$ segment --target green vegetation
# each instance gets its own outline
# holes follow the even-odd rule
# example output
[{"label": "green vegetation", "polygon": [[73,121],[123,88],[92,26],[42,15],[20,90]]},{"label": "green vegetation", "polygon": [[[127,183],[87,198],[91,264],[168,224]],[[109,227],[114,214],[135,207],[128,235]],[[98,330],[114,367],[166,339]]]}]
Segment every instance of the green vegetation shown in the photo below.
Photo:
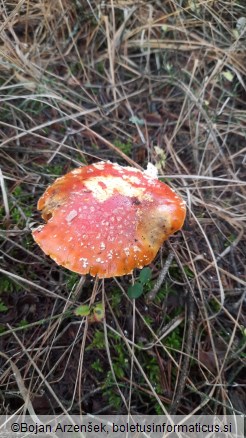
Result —
[{"label": "green vegetation", "polygon": [[164,339],[163,343],[168,349],[168,347],[172,349],[180,350],[182,345],[182,337],[180,333],[180,329],[179,327],[172,331],[172,332],[169,336]]},{"label": "green vegetation", "polygon": [[67,275],[67,279],[66,281],[67,285],[67,289],[70,290],[72,290],[78,282],[80,278],[79,274],[75,273],[69,271],[68,273],[66,270]]},{"label": "green vegetation", "polygon": [[64,173],[63,168],[63,166],[59,164],[48,164],[50,165],[46,166],[45,171],[46,173],[51,175],[54,176],[60,177]]},{"label": "green vegetation", "polygon": [[114,143],[115,146],[122,152],[129,156],[131,155],[132,147],[132,145],[130,141],[128,141],[125,143],[124,143],[119,140],[115,140]]},{"label": "green vegetation", "polygon": [[0,312],[5,312],[9,309],[8,308],[0,298]]},{"label": "green vegetation", "polygon": [[[31,393],[31,402],[36,415],[66,413],[126,414],[125,398],[131,414],[163,414],[161,404],[179,414],[188,414],[196,410],[201,415],[244,414],[243,390],[245,383],[244,367],[245,351],[244,279],[246,238],[245,227],[245,84],[246,8],[245,1],[208,1],[128,2],[48,1],[24,2],[4,2],[4,13],[1,18],[0,107],[0,189],[1,193],[0,206],[0,317],[1,351],[15,363],[21,375],[23,392],[9,362],[1,357],[0,385],[2,415],[16,414],[27,402],[25,394]],[[95,163],[102,160],[146,168],[149,161],[157,167],[160,179],[177,191],[187,204],[187,218],[183,228],[165,242],[150,266],[121,277],[101,279],[77,274],[57,265],[53,259],[45,256],[33,240],[31,230],[43,222],[36,201],[53,180],[81,164]],[[169,252],[175,257],[155,298],[149,299]]]},{"label": "green vegetation", "polygon": [[95,332],[92,340],[87,348],[87,350],[96,349],[96,350],[99,349],[99,350],[101,349],[105,350],[105,343],[104,332],[97,329]]},{"label": "green vegetation", "polygon": [[144,290],[144,286],[149,283],[149,282],[151,278],[151,272],[150,268],[146,267],[148,268],[143,268],[141,272],[140,273],[138,281],[136,282],[128,288],[128,295],[131,299],[135,299],[140,297],[142,294]]},{"label": "green vegetation", "polygon": [[1,275],[0,278],[0,294],[4,292],[7,293],[12,293],[14,290],[16,286],[14,282],[8,277]]},{"label": "green vegetation", "polygon": [[103,373],[103,368],[102,366],[99,358],[98,358],[91,364],[91,368],[97,372],[99,373]]},{"label": "green vegetation", "polygon": [[118,391],[113,375],[111,371],[109,371],[105,380],[103,388],[103,395],[108,402],[113,412],[117,412],[120,408],[122,404],[122,400],[121,396]]}]

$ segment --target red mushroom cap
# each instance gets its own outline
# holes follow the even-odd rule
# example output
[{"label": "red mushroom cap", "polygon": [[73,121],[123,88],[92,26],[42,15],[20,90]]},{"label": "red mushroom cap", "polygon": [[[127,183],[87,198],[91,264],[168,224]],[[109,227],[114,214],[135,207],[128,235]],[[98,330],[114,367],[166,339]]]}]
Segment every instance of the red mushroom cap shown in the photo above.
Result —
[{"label": "red mushroom cap", "polygon": [[75,169],[57,180],[47,189],[38,202],[38,209],[42,211],[42,217],[47,223],[39,227],[32,233],[35,240],[42,250],[59,264],[75,272],[82,274],[89,273],[100,278],[125,275],[131,273],[134,268],[142,268],[153,260],[164,240],[182,227],[186,213],[185,203],[172,189],[147,173],[131,167],[123,167],[115,163],[107,162],[100,162],[95,164]]}]

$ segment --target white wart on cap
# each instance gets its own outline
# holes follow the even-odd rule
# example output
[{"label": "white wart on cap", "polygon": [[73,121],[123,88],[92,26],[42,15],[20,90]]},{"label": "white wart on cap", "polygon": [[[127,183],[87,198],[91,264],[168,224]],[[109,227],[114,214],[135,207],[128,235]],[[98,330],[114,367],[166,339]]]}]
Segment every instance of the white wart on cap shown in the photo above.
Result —
[{"label": "white wart on cap", "polygon": [[47,189],[38,202],[38,209],[42,211],[42,216],[46,223],[33,231],[33,237],[42,250],[60,265],[80,274],[90,274],[102,278],[125,275],[131,273],[134,268],[141,268],[152,261],[164,241],[172,234],[182,227],[186,213],[185,203],[172,189],[153,176],[134,168],[121,166],[115,163],[107,162],[101,162],[76,169],[58,179]]}]

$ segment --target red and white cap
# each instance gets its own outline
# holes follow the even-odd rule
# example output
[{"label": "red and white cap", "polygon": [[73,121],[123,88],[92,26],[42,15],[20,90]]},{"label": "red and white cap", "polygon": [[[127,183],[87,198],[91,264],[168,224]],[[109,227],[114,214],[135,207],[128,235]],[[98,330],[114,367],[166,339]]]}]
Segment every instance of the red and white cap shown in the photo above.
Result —
[{"label": "red and white cap", "polygon": [[42,216],[46,223],[32,232],[34,239],[44,252],[59,264],[75,272],[105,278],[130,274],[134,268],[142,268],[153,260],[163,242],[172,234],[182,227],[186,213],[185,203],[171,188],[146,172],[130,167],[123,167],[115,163],[107,162],[100,162],[76,169],[58,179],[47,189],[38,202],[38,209],[42,211]]}]

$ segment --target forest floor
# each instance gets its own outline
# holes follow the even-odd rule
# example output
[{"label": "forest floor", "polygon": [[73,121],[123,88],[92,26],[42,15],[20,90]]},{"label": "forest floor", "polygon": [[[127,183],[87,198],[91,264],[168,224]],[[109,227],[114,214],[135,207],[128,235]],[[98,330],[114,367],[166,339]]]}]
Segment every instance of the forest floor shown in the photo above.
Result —
[{"label": "forest floor", "polygon": [[[246,218],[246,9],[245,1],[180,0],[156,1],[113,0],[106,2],[91,0],[26,0],[0,2],[0,151],[2,200],[0,210],[1,229],[0,306],[0,405],[3,414],[21,413],[24,408],[37,415],[58,413],[137,414],[240,414],[246,411],[245,372],[246,316],[245,312]],[[102,160],[146,168],[148,161],[157,167],[160,178],[177,191],[187,204],[187,216],[184,227],[164,244],[149,268],[142,296],[132,300],[128,294],[129,286],[142,274],[136,269],[132,275],[102,280],[90,276],[82,277],[59,266],[42,252],[32,238],[31,230],[43,222],[35,205],[45,188],[58,177],[77,167]],[[97,322],[73,312],[78,306],[89,304],[92,292],[97,306],[103,306],[103,317]],[[167,259],[170,263],[166,277],[156,295],[149,296]]]}]

